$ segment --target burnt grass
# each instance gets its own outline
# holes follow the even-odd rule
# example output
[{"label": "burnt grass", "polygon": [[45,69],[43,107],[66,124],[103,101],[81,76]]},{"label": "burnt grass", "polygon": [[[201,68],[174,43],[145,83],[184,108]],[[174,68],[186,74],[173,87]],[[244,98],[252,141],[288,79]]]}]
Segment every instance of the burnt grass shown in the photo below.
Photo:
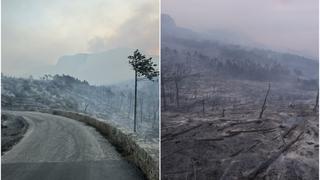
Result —
[{"label": "burnt grass", "polygon": [[28,129],[28,125],[26,121],[23,117],[19,116],[11,115],[12,114],[2,112],[1,117],[1,151],[2,155],[6,152],[8,151],[16,144],[20,141],[27,130]]},{"label": "burnt grass", "polygon": [[174,180],[195,179],[200,180],[204,179],[219,180],[251,179],[286,180],[304,179],[309,180],[319,178],[318,165],[319,153],[318,132],[319,125],[318,118],[318,112],[313,110],[316,97],[316,91],[308,91],[296,89],[289,90],[293,88],[279,83],[273,83],[267,103],[267,107],[261,119],[258,118],[267,87],[265,83],[235,82],[227,83],[222,82],[215,84],[218,90],[213,94],[220,99],[219,104],[214,105],[201,95],[208,93],[208,86],[198,87],[198,99],[205,99],[205,105],[190,100],[190,87],[185,87],[181,96],[185,100],[180,108],[174,108],[174,103],[168,105],[173,107],[166,111],[162,111],[161,167],[162,179]]}]

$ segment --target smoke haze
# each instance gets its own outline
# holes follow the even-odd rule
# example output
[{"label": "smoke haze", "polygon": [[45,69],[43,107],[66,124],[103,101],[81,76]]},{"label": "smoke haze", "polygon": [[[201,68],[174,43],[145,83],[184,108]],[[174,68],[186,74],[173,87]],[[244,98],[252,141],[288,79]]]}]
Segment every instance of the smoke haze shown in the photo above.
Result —
[{"label": "smoke haze", "polygon": [[254,42],[262,44],[273,49],[294,53],[318,59],[318,13],[319,5],[317,0],[310,0],[306,1],[296,0],[244,0],[239,1],[229,0],[204,0],[200,1],[196,0],[162,0],[162,13],[166,13],[174,18],[178,26],[187,27],[197,31],[206,32],[216,30],[230,32],[237,34],[241,34],[245,37],[250,37]]}]

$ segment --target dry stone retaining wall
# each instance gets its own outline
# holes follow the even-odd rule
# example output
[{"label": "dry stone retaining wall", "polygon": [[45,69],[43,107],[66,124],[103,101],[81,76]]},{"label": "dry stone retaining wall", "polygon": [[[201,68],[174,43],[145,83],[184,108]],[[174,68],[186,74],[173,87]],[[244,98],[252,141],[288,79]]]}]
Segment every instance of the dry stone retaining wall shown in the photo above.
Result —
[{"label": "dry stone retaining wall", "polygon": [[58,110],[54,110],[49,112],[50,113],[56,115],[62,116],[76,120],[87,124],[95,128],[104,135],[106,136],[110,143],[111,143],[115,146],[138,166],[150,180],[159,180],[159,144],[151,144],[145,143],[143,139],[139,137],[132,132],[130,132],[126,129],[110,123],[103,121],[99,120],[98,118],[94,118],[84,114],[74,112],[70,112]]}]

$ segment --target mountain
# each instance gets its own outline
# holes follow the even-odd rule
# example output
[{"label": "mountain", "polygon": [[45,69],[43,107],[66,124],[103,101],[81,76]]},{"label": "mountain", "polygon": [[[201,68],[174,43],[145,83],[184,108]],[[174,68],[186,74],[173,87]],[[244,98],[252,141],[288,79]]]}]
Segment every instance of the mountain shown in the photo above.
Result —
[{"label": "mountain", "polygon": [[[134,78],[134,73],[131,67],[128,62],[128,56],[133,53],[134,49],[124,48],[117,48],[105,52],[85,54],[86,53],[71,55],[66,55],[59,58],[57,63],[53,69],[52,74],[68,74],[78,78],[86,80],[92,84],[101,85],[118,83],[119,82],[129,80]],[[158,57],[155,56],[151,56],[156,63],[158,62]]]},{"label": "mountain", "polygon": [[162,37],[165,38],[175,37],[180,38],[186,38],[193,39],[200,38],[199,34],[189,29],[180,27],[177,26],[173,18],[170,16],[166,14],[162,14],[161,19],[161,29]]},{"label": "mountain", "polygon": [[193,31],[189,29],[177,26],[174,19],[169,15],[167,14],[162,14],[161,18],[162,36],[164,38],[176,37],[177,38],[183,38],[197,40],[195,39],[202,40],[206,40],[217,41],[232,44],[242,45],[249,46],[259,46],[263,47],[264,46],[255,42],[247,36],[246,35],[228,30],[217,29],[213,29],[206,32],[201,33]]},{"label": "mountain", "polygon": [[[291,75],[299,74],[298,77],[305,79],[318,79],[318,61],[303,56],[275,51],[264,47],[264,46],[250,41],[250,39],[236,33],[220,30],[214,30],[209,33],[201,33],[195,32],[186,28],[180,27],[177,26],[173,18],[166,14],[162,14],[162,36],[161,34],[162,41],[162,62],[175,59],[176,63],[181,58],[181,62],[189,58],[189,54],[197,54],[201,56],[193,59],[195,60],[189,63],[196,64],[199,68],[203,68],[212,71],[212,70],[208,64],[221,63],[225,65],[229,64],[233,62],[239,65],[244,65],[250,63],[256,67],[260,67],[266,69],[280,65],[282,67],[288,70]],[[176,51],[179,53],[170,53],[170,50]],[[251,44],[249,46],[245,44]],[[186,53],[188,55],[182,55]]]}]

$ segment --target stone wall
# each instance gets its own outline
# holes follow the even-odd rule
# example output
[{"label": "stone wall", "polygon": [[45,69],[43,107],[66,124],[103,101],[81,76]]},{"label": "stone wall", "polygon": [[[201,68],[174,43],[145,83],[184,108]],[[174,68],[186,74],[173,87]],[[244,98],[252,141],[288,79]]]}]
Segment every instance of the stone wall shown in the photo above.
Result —
[{"label": "stone wall", "polygon": [[56,115],[62,116],[76,120],[87,124],[91,126],[96,128],[99,132],[106,136],[110,143],[111,143],[123,154],[127,157],[141,169],[149,180],[159,180],[159,144],[155,143],[151,144],[145,143],[144,140],[133,133],[124,128],[118,126],[98,119],[99,118],[94,118],[84,114],[72,112],[63,111],[59,110],[53,110],[48,113]]}]

